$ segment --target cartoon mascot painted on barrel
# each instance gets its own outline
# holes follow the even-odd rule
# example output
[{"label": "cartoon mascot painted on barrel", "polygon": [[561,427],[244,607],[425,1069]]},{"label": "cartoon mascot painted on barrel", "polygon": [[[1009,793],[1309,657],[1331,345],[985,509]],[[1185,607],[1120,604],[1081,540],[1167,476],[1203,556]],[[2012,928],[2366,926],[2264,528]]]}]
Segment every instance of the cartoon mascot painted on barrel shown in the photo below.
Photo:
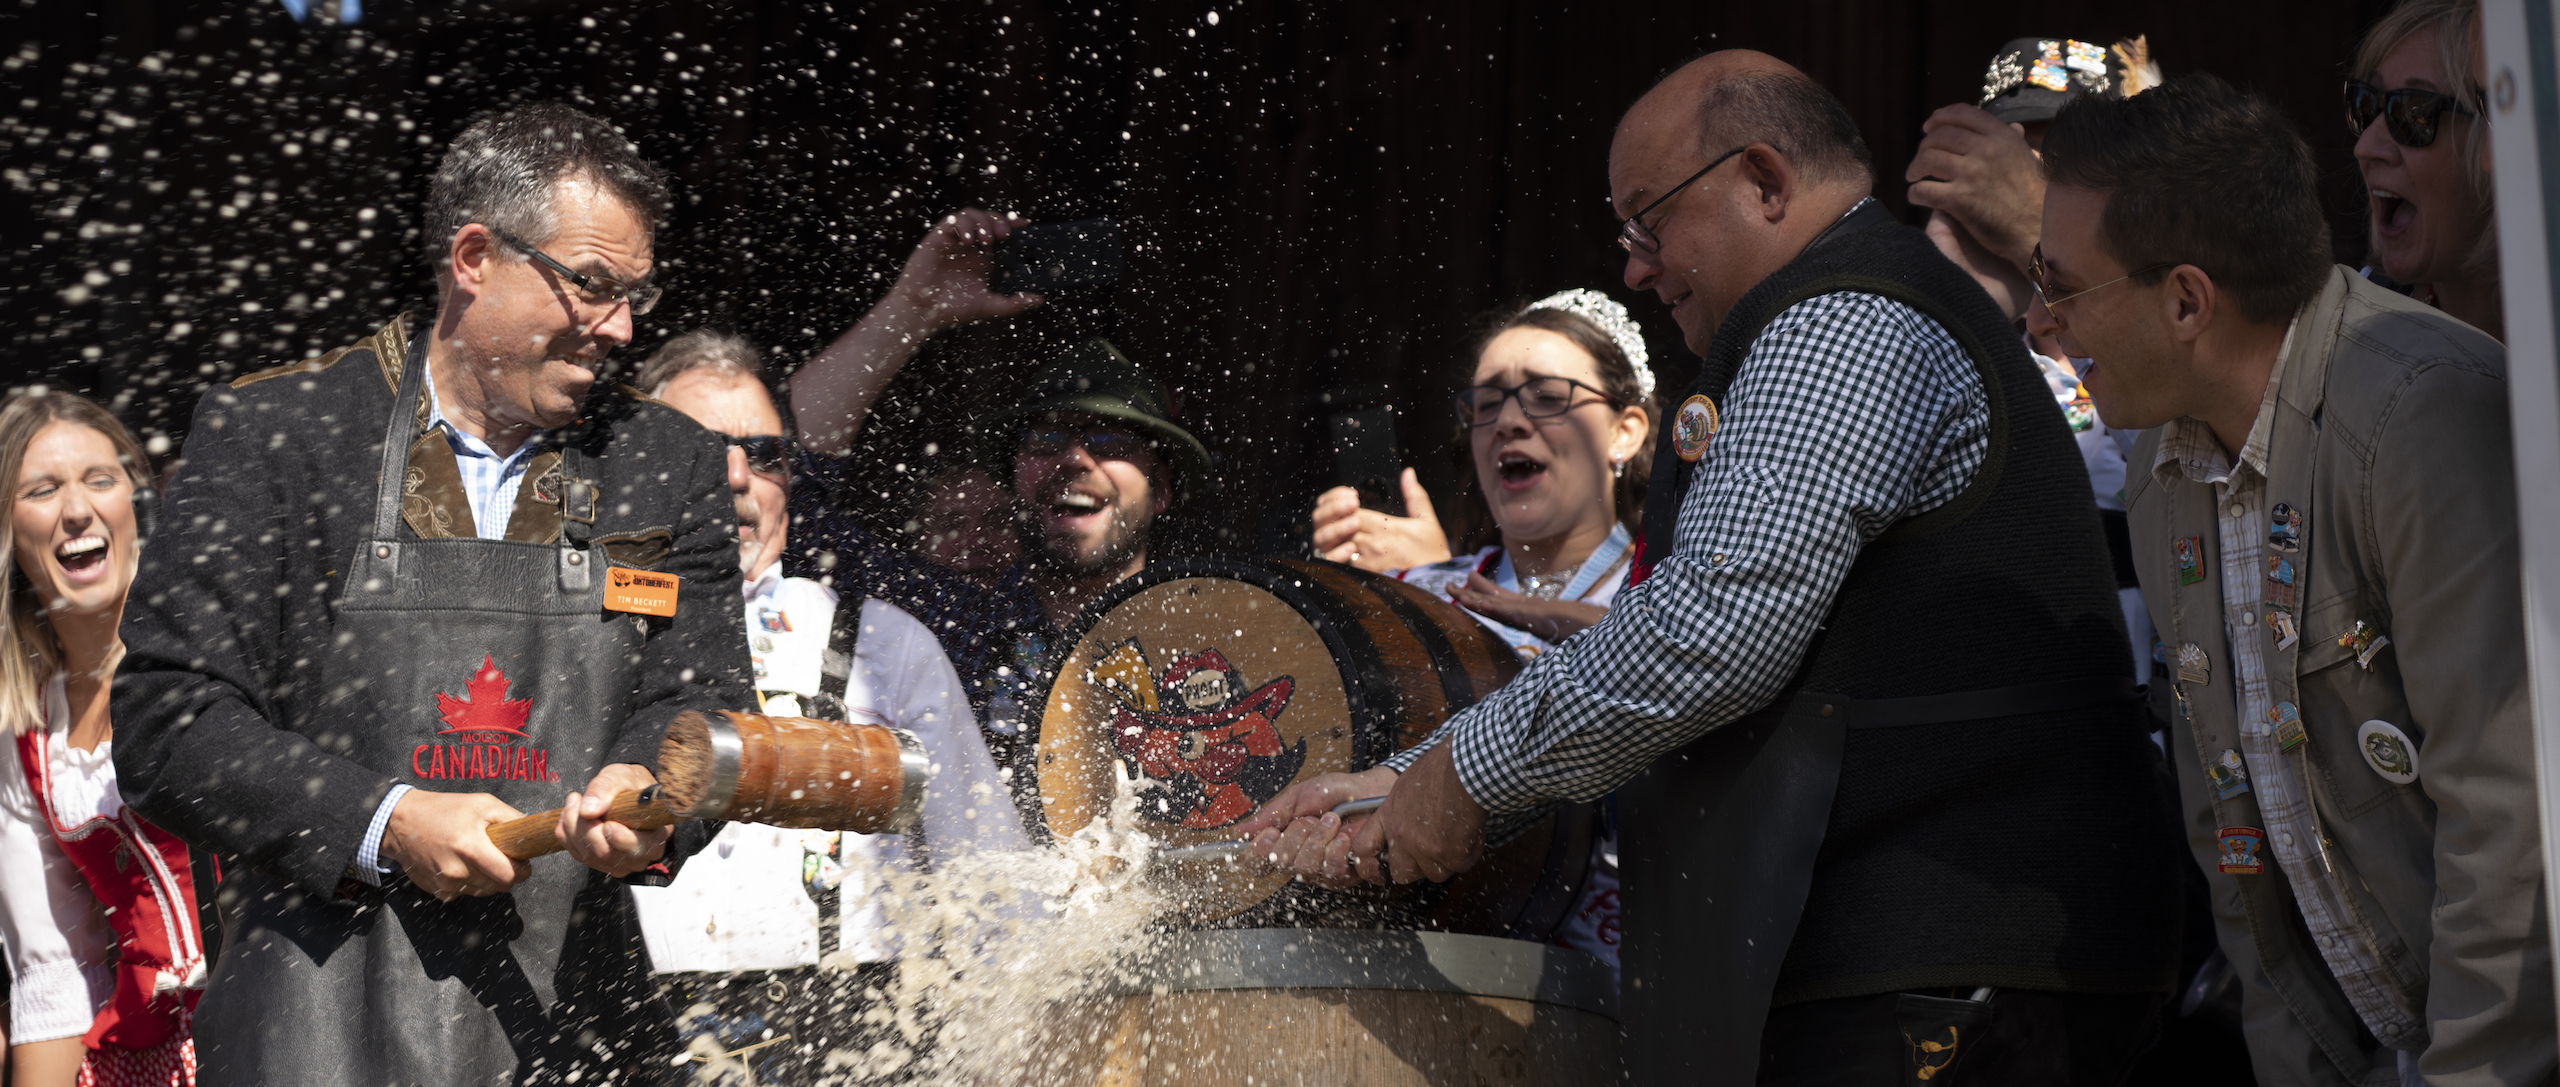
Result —
[{"label": "cartoon mascot painted on barrel", "polygon": [[1289,676],[1274,678],[1247,694],[1243,677],[1216,648],[1180,656],[1158,676],[1134,637],[1103,658],[1086,676],[1087,681],[1110,691],[1117,699],[1110,726],[1115,746],[1134,771],[1155,783],[1140,794],[1140,812],[1148,819],[1195,829],[1214,829],[1238,822],[1296,778],[1306,756],[1305,740],[1288,747],[1275,723],[1288,705],[1295,684]]}]

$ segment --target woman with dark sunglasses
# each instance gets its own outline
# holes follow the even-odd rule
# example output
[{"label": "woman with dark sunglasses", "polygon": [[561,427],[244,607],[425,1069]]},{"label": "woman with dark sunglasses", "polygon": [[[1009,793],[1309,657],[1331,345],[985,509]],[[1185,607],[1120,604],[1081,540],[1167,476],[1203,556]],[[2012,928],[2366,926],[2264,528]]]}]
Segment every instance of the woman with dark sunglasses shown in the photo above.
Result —
[{"label": "woman with dark sunglasses", "polygon": [[2451,315],[2503,340],[2503,321],[2490,158],[2490,128],[2482,110],[2482,57],[2477,0],[2408,0],[2375,25],[2359,45],[2345,95],[2348,124],[2357,134],[2354,152],[2369,195],[2371,267]]}]

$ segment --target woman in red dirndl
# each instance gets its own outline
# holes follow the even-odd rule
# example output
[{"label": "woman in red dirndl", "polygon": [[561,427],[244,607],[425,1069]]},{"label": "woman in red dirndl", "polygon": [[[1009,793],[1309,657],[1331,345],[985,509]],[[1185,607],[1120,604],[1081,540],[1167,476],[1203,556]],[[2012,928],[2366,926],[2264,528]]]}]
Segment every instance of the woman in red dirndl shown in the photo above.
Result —
[{"label": "woman in red dirndl", "polygon": [[0,542],[7,554],[7,577],[0,585],[0,729],[10,741],[0,745],[0,942],[6,942],[10,984],[9,1061],[12,1087],[176,1087],[196,1081],[189,1021],[206,972],[186,846],[124,806],[114,778],[107,688],[121,650],[116,631],[140,550],[134,496],[148,464],[130,432],[98,405],[69,393],[37,391],[10,397],[0,414]]}]

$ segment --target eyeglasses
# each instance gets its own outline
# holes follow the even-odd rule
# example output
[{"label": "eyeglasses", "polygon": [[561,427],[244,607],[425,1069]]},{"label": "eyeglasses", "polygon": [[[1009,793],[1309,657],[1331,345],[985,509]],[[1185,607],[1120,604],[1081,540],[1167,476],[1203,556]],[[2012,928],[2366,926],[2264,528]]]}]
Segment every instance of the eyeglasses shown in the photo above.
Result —
[{"label": "eyeglasses", "polygon": [[628,302],[634,316],[645,315],[653,309],[663,294],[663,288],[655,286],[629,286],[605,277],[578,272],[506,230],[489,227],[493,234],[509,245],[525,253],[576,287],[581,299],[591,305],[609,308]]},{"label": "eyeglasses", "polygon": [[1727,151],[1673,187],[1662,196],[1623,220],[1618,239],[1620,246],[1630,251],[1641,251],[1649,254],[1658,252],[1661,242],[1657,235],[1642,223],[1642,219],[1727,160],[1747,149],[1747,145]]},{"label": "eyeglasses", "polygon": [[1105,429],[1074,430],[1058,427],[1032,427],[1022,431],[1020,452],[1036,456],[1054,456],[1080,444],[1095,460],[1131,460],[1153,445],[1147,440],[1124,431]]},{"label": "eyeglasses", "polygon": [[2041,252],[2040,244],[2033,249],[2028,271],[2028,280],[2039,301],[2058,325],[2065,322],[2058,308],[2062,304],[2105,287],[2153,272],[2174,268],[2178,262],[2164,262],[2133,271],[2109,281],[2063,295],[2059,298],[2051,297],[2050,292],[2055,289],[2049,286],[2050,271]]},{"label": "eyeglasses", "polygon": [[1455,394],[1454,400],[1460,422],[1466,427],[1481,427],[1493,424],[1500,415],[1505,400],[1517,399],[1524,415],[1532,419],[1555,417],[1575,408],[1575,389],[1588,390],[1612,406],[1622,406],[1620,401],[1599,390],[1569,378],[1551,376],[1533,378],[1518,386],[1509,387],[1482,385],[1468,387]]},{"label": "eyeglasses", "polygon": [[2440,123],[2445,113],[2466,117],[2477,116],[2463,107],[2455,96],[2413,88],[2385,91],[2361,81],[2351,80],[2344,84],[2344,95],[2351,132],[2359,136],[2370,127],[2377,116],[2382,118],[2392,139],[2403,147],[2422,148],[2431,145],[2440,133]]},{"label": "eyeglasses", "polygon": [[790,437],[770,435],[746,436],[723,435],[724,441],[729,445],[743,449],[750,470],[769,475],[787,475],[796,451],[796,444]]}]

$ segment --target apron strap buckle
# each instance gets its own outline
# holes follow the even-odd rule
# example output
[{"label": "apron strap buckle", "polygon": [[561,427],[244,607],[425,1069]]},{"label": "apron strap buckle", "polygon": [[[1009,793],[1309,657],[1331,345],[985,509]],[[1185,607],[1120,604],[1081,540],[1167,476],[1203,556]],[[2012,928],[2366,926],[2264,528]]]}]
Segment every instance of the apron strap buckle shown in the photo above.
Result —
[{"label": "apron strap buckle", "polygon": [[560,473],[561,517],[558,551],[559,587],[566,592],[586,592],[592,585],[590,569],[601,553],[589,547],[596,518],[597,484],[587,476],[585,457],[574,441],[563,445],[557,469]]},{"label": "apron strap buckle", "polygon": [[597,501],[595,485],[592,481],[566,476],[562,482],[561,516],[564,538],[573,537],[582,545],[591,537],[594,524]]}]

